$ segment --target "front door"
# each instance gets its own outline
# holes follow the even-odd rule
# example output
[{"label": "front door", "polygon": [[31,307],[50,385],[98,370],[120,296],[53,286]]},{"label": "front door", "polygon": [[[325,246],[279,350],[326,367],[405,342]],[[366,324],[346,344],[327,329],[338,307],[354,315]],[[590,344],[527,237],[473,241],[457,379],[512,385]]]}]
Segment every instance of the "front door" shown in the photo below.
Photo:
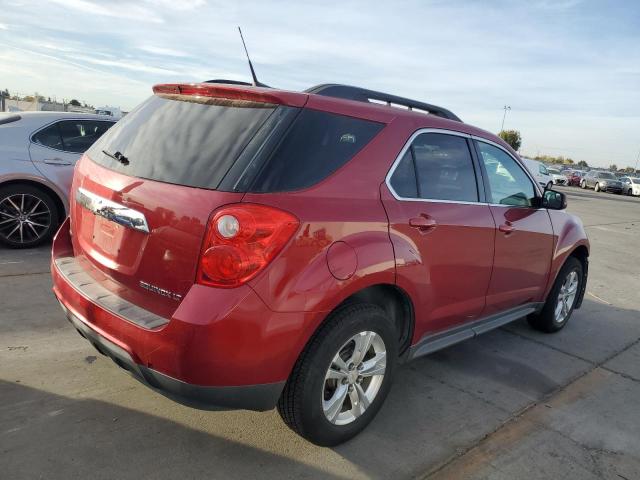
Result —
[{"label": "front door", "polygon": [[484,169],[490,208],[497,227],[493,271],[487,295],[487,305],[484,315],[489,315],[528,303],[540,301],[547,283],[553,251],[553,231],[549,215],[546,209],[538,208],[539,196],[532,181],[518,161],[501,148],[481,141],[476,141],[477,149]]},{"label": "front door", "polygon": [[484,201],[484,192],[477,179],[478,166],[472,157],[470,139],[463,135],[445,134],[431,130],[414,135],[413,139],[404,149],[399,160],[381,189],[383,203],[389,217],[390,235],[396,258],[397,284],[411,294],[415,304],[415,340],[427,333],[435,333],[478,318],[485,306],[485,297],[490,278],[493,258],[495,226],[489,207]]}]

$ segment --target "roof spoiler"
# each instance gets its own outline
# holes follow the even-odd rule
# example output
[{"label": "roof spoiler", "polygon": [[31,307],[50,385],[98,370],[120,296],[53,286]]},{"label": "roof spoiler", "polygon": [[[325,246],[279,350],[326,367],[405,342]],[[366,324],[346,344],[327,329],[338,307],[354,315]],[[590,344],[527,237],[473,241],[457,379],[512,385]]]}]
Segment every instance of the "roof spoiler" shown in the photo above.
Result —
[{"label": "roof spoiler", "polygon": [[459,122],[463,121],[453,113],[445,108],[406,98],[380,92],[352,86],[337,84],[322,84],[312,87],[304,92],[308,93],[369,103],[381,103],[390,106],[398,106],[405,107],[409,110],[421,111],[444,118]]},{"label": "roof spoiler", "polygon": [[283,91],[251,86],[252,85],[222,83],[216,82],[217,83],[175,84],[160,84],[153,86],[153,91],[156,95],[208,97],[278,105],[286,105],[296,107],[302,107],[306,103],[307,95],[300,93]]}]

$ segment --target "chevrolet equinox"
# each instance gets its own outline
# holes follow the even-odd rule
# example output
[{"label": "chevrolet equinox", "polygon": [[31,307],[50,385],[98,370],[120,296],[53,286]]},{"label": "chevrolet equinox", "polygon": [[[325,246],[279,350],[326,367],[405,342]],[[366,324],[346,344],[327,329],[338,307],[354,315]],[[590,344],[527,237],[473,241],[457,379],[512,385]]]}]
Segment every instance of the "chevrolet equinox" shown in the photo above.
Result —
[{"label": "chevrolet equinox", "polygon": [[373,419],[387,396],[397,365],[525,317],[533,328],[549,333],[562,329],[584,298],[590,245],[580,220],[564,211],[567,198],[560,192],[541,189],[514,150],[494,135],[466,124],[445,108],[374,91],[340,85],[321,85],[302,93],[221,83],[155,85],[152,96],[105,133],[77,163],[70,195],[70,214],[54,238],[52,264],[54,291],[71,323],[94,347],[151,388],[175,400],[199,408],[276,409],[292,430],[317,445],[336,445],[356,435]]}]

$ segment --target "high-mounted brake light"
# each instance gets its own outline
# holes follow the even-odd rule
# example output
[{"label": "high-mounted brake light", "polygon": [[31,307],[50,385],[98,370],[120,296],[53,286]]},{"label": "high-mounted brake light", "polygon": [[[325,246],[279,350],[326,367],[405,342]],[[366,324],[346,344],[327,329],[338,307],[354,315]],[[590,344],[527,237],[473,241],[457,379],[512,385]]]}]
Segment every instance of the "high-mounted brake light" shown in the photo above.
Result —
[{"label": "high-mounted brake light", "polygon": [[301,107],[306,103],[307,95],[296,92],[289,92],[277,90],[270,91],[268,88],[252,87],[222,84],[198,83],[200,84],[160,84],[153,87],[154,94],[159,95],[170,95],[193,96],[218,98],[279,105],[285,105]]},{"label": "high-mounted brake light", "polygon": [[197,283],[215,287],[231,288],[244,284],[265,268],[282,249],[299,227],[299,220],[291,214],[275,208],[256,204],[236,204],[223,207],[213,213],[209,220],[198,266]]}]

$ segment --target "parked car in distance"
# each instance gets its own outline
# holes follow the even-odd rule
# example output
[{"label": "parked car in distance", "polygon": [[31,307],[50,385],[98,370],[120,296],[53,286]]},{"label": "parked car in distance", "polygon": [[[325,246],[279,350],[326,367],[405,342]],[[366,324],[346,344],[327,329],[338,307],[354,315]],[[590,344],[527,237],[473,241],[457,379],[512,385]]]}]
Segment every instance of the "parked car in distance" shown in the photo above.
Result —
[{"label": "parked car in distance", "polygon": [[583,177],[580,184],[582,189],[593,188],[596,192],[603,191],[611,193],[622,194],[622,183],[611,172],[603,171],[591,170]]},{"label": "parked car in distance", "polygon": [[579,170],[572,170],[567,173],[567,184],[570,186],[580,186],[582,179],[586,173],[585,171]]},{"label": "parked car in distance", "polygon": [[15,248],[24,248],[36,246],[49,239],[67,214],[69,194],[75,162],[115,122],[99,115],[58,112],[20,112],[16,113],[0,113],[0,243]]},{"label": "parked car in distance", "polygon": [[536,160],[531,159],[522,157],[522,160],[524,160],[525,165],[538,183],[541,186],[546,189],[551,189],[554,183],[553,179],[548,170],[545,164]]},{"label": "parked car in distance", "polygon": [[636,196],[640,195],[640,178],[636,177],[625,176],[620,178],[620,182],[622,183],[622,192],[623,194]]},{"label": "parked car in distance", "polygon": [[[370,422],[383,403],[399,364],[527,316],[532,327],[548,333],[562,329],[582,300],[587,279],[589,244],[580,219],[565,212],[566,198],[562,192],[542,191],[514,151],[497,136],[464,123],[445,108],[355,87],[325,84],[300,93],[258,87],[207,83],[156,85],[153,96],[126,116],[91,147],[77,165],[72,185],[70,215],[55,237],[52,249],[53,290],[72,325],[96,348],[155,390],[191,406],[268,410],[275,407],[289,428],[318,445],[335,445],[356,435]],[[374,103],[371,99],[411,107],[406,109]]]},{"label": "parked car in distance", "polygon": [[555,168],[547,167],[547,171],[550,176],[551,176],[553,184],[556,185],[564,185],[567,183],[567,179],[566,175],[560,172],[561,171]]}]

